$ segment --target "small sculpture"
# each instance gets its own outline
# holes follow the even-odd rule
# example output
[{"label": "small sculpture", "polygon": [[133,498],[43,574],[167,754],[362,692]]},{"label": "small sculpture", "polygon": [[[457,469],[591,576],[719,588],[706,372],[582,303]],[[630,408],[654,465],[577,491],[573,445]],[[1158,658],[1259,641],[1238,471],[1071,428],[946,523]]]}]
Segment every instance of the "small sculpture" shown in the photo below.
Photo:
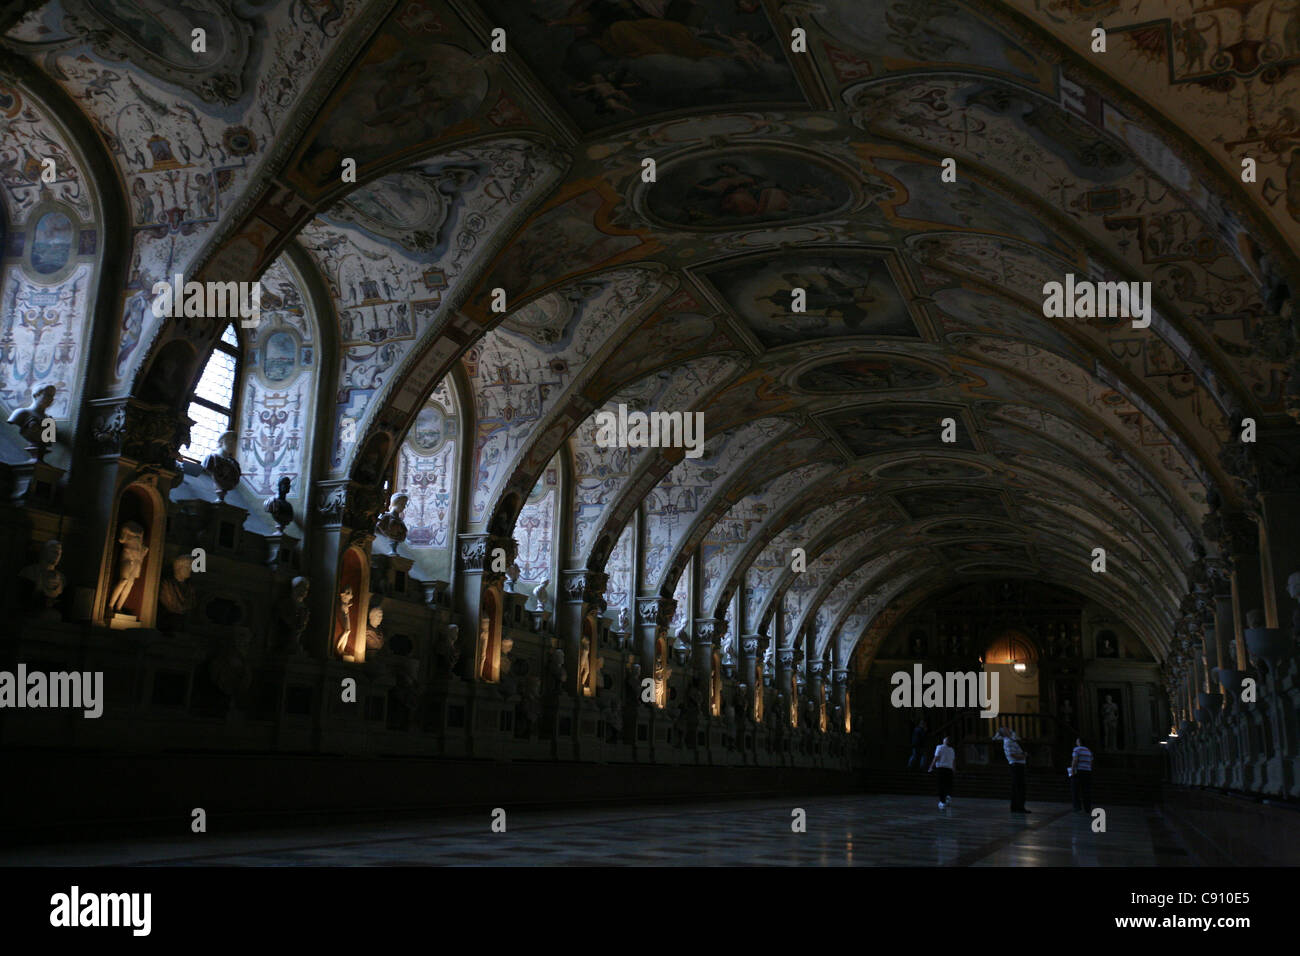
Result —
[{"label": "small sculpture", "polygon": [[545,611],[547,607],[547,596],[546,591],[549,584],[549,579],[544,579],[533,591],[533,596],[530,602],[533,606],[528,608],[528,610],[539,611]]},{"label": "small sculpture", "polygon": [[388,509],[379,516],[374,530],[389,539],[390,545],[390,554],[396,555],[398,546],[406,539],[408,531],[403,516],[410,497],[404,493],[396,493],[390,499]]},{"label": "small sculpture", "polygon": [[548,668],[554,691],[559,692],[563,691],[567,677],[564,654],[562,649],[557,648],[552,650],[548,663]]},{"label": "small sculpture", "polygon": [[62,551],[61,542],[56,539],[49,539],[42,545],[38,561],[24,567],[19,573],[20,578],[28,584],[29,589],[27,602],[30,609],[36,611],[44,611],[50,609],[62,594],[65,586],[64,576],[57,567],[61,559]]},{"label": "small sculpture", "polygon": [[513,639],[504,634],[500,643],[498,670],[498,686],[502,697],[513,697],[517,691],[518,679],[513,672],[513,663],[511,659],[511,654],[513,647]]},{"label": "small sculpture", "polygon": [[601,698],[600,709],[601,716],[605,723],[609,742],[614,742],[620,738],[623,727],[623,710],[614,696],[606,695]]},{"label": "small sculpture", "polygon": [[521,718],[525,733],[531,735],[533,729],[536,725],[541,713],[541,679],[535,676],[525,678],[518,710]]},{"label": "small sculpture", "polygon": [[1119,707],[1113,700],[1111,694],[1105,694],[1101,710],[1103,729],[1104,748],[1108,751],[1118,750],[1117,739],[1118,735]]},{"label": "small sculpture", "polygon": [[369,608],[366,636],[366,650],[378,650],[384,647],[384,637],[382,626],[384,611],[380,605]]},{"label": "small sculpture", "polygon": [[32,392],[33,400],[31,405],[15,410],[8,419],[8,423],[15,426],[21,435],[29,444],[28,450],[33,454],[35,460],[42,461],[53,443],[44,441],[43,434],[45,430],[44,423],[57,392],[55,385],[45,385],[37,388]]},{"label": "small sculpture", "polygon": [[142,571],[145,558],[149,550],[143,543],[145,531],[141,525],[129,519],[121,527],[117,541],[120,546],[118,580],[109,600],[109,608],[115,613],[120,612],[124,606],[135,583]]},{"label": "small sculpture", "polygon": [[635,659],[628,663],[625,675],[625,691],[627,701],[634,705],[648,705],[649,702],[642,699],[642,681],[641,676],[642,670],[640,661]]},{"label": "small sculpture", "polygon": [[461,652],[459,644],[458,633],[459,629],[457,625],[448,625],[440,634],[436,649],[437,656],[443,662],[448,674],[454,672],[456,666],[459,661]]},{"label": "small sculpture", "polygon": [[618,620],[618,631],[625,634],[631,631],[631,608],[625,607],[620,610]]},{"label": "small sculpture", "polygon": [[294,518],[294,509],[292,505],[287,499],[291,484],[291,480],[288,475],[282,475],[279,480],[276,495],[265,499],[264,510],[270,516],[277,526],[277,532],[283,533],[284,529],[291,524]]},{"label": "small sculpture", "polygon": [[227,493],[235,488],[239,483],[242,473],[241,467],[235,456],[236,451],[237,433],[233,431],[226,431],[218,438],[218,450],[205,457],[201,466],[212,478],[217,488],[217,502],[224,502]]},{"label": "small sculpture", "polygon": [[513,593],[517,585],[521,570],[518,564],[512,561],[506,570],[506,590]]},{"label": "small sculpture", "polygon": [[335,652],[345,661],[352,661],[356,658],[349,647],[352,628],[352,616],[353,592],[351,587],[346,587],[339,593],[339,602],[335,616],[335,625],[334,644]]},{"label": "small sculpture", "polygon": [[301,639],[310,619],[310,612],[306,604],[310,586],[309,578],[298,576],[293,579],[289,595],[279,603],[278,615],[283,643],[286,650],[292,652],[301,649]]},{"label": "small sculpture", "polygon": [[196,601],[193,586],[190,580],[193,569],[191,556],[183,554],[173,559],[171,576],[161,582],[159,590],[159,604],[173,616],[182,617],[195,607]]}]

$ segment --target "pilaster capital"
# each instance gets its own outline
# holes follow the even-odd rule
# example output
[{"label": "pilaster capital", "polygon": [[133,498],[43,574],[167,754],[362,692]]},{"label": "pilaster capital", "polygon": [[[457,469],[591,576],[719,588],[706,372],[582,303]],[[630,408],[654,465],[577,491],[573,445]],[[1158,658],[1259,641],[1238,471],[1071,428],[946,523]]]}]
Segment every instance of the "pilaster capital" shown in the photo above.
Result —
[{"label": "pilaster capital", "polygon": [[677,603],[674,599],[655,596],[649,597],[637,597],[636,602],[638,623],[644,626],[665,627],[670,623],[675,612]]},{"label": "pilaster capital", "polygon": [[696,644],[709,645],[719,642],[726,634],[728,629],[728,623],[726,619],[702,619],[694,621],[694,640]]},{"label": "pilaster capital", "polygon": [[326,528],[344,528],[354,531],[353,541],[360,544],[360,539],[373,540],[373,530],[378,516],[386,501],[386,496],[382,488],[362,484],[349,478],[322,482],[318,485],[316,510]]},{"label": "pilaster capital", "polygon": [[[458,559],[460,571],[479,574],[498,579],[504,579],[505,571],[517,555],[517,542],[511,537],[489,533],[459,534],[458,541]],[[493,561],[499,550],[502,561]]]},{"label": "pilaster capital", "polygon": [[595,604],[602,600],[609,578],[607,573],[584,569],[561,571],[561,593],[565,601],[572,603]]}]

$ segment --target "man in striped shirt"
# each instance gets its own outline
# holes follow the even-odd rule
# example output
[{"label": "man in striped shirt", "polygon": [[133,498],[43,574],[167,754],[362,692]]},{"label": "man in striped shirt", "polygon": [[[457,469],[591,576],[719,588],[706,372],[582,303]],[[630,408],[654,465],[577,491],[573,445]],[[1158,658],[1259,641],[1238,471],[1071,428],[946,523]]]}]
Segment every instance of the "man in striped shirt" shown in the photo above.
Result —
[{"label": "man in striped shirt", "polygon": [[1084,811],[1090,813],[1092,809],[1091,796],[1091,782],[1093,754],[1086,746],[1082,738],[1077,738],[1075,747],[1072,754],[1071,771],[1071,784],[1074,812]]},{"label": "man in striped shirt", "polygon": [[1010,813],[1032,813],[1024,806],[1026,786],[1025,778],[1027,755],[1019,743],[1016,732],[1006,727],[1000,727],[994,737],[994,741],[1001,739],[1005,755],[1011,770],[1011,802]]}]

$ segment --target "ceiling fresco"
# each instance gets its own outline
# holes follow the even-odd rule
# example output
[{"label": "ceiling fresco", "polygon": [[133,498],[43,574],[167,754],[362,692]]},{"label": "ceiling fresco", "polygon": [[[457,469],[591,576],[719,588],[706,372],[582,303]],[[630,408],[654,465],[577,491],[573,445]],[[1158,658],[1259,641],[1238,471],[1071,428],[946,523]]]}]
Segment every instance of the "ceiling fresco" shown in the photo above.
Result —
[{"label": "ceiling fresco", "polygon": [[[678,595],[677,619],[727,617],[731,635],[760,633],[871,655],[886,618],[916,596],[977,575],[1039,576],[1121,607],[1152,653],[1163,654],[1214,502],[1235,514],[1251,504],[1222,452],[1242,415],[1279,430],[1300,419],[1300,345],[1290,290],[1300,287],[1300,90],[1294,8],[1283,0],[1236,0],[1171,14],[1166,3],[1048,0],[826,0],[812,5],[743,0],[333,0],[199,1],[154,13],[126,0],[54,0],[18,19],[0,45],[60,99],[55,111],[18,82],[0,81],[0,185],[6,217],[4,335],[31,335],[19,321],[43,295],[82,317],[105,242],[125,249],[107,393],[138,392],[168,341],[212,342],[207,327],[152,316],[147,291],[175,271],[273,283],[283,294],[275,318],[281,362],[258,379],[267,392],[321,380],[329,440],[321,477],[372,483],[392,462],[421,489],[412,502],[413,547],[449,550],[454,532],[510,531],[525,547],[528,570],[607,570],[610,607]],[[1044,315],[1044,285],[1065,278],[1150,283],[1153,321]],[[702,412],[704,453],[602,444],[599,412]],[[260,491],[281,466],[307,476],[314,466],[287,435],[255,427],[258,464],[247,477]],[[51,203],[76,215],[44,226],[40,250],[71,269],[49,283],[24,255]],[[118,193],[127,216],[108,237],[91,198],[97,189]],[[11,406],[38,376],[3,364],[0,400]],[[1105,15],[1113,52],[1090,57],[1076,37]],[[1094,546],[1114,554],[1114,572],[1104,584],[1082,574]],[[185,55],[188,24],[202,22],[211,39],[204,61]],[[99,173],[77,156],[68,124],[103,155]],[[41,184],[39,157],[55,155],[60,178]],[[1259,161],[1258,182],[1241,182],[1244,157]],[[806,550],[807,572],[790,571],[796,548]],[[793,29],[806,31],[806,52],[790,49]]]}]

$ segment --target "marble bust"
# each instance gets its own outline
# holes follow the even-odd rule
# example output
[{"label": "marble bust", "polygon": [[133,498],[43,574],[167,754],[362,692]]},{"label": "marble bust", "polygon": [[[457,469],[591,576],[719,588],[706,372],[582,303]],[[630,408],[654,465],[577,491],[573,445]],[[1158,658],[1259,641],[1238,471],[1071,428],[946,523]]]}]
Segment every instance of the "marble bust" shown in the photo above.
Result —
[{"label": "marble bust", "polygon": [[237,486],[242,475],[242,469],[235,457],[236,450],[237,434],[233,431],[225,431],[218,440],[218,450],[205,457],[201,465],[212,478],[217,488],[217,502],[224,502],[226,495]]},{"label": "marble bust", "polygon": [[282,533],[287,526],[291,524],[294,518],[294,509],[292,505],[287,499],[291,485],[291,480],[288,475],[282,475],[277,483],[277,495],[264,499],[264,510],[275,522],[278,532]]},{"label": "marble bust", "polygon": [[410,497],[404,493],[396,493],[390,499],[388,509],[381,514],[376,522],[375,531],[389,539],[390,545],[390,554],[396,555],[398,546],[406,539],[408,530],[403,517]]},{"label": "marble bust", "polygon": [[310,587],[310,580],[303,576],[298,576],[293,579],[288,596],[281,600],[278,610],[278,618],[285,647],[292,651],[300,648],[302,636],[310,619],[310,612],[306,605],[306,601]]},{"label": "marble bust", "polygon": [[171,576],[161,582],[159,590],[159,602],[171,615],[183,616],[195,607],[196,601],[192,584],[190,580],[193,569],[192,560],[189,555],[182,554],[173,559]]},{"label": "marble bust", "polygon": [[19,573],[20,579],[28,583],[28,605],[33,610],[46,610],[53,606],[64,591],[65,583],[64,575],[57,569],[62,556],[62,544],[56,539],[50,539],[43,544],[37,561],[24,567]]},{"label": "marble bust", "polygon": [[42,460],[52,445],[43,440],[44,423],[57,392],[55,385],[43,385],[32,391],[33,401],[31,405],[15,410],[8,419],[8,423],[15,426],[21,435],[29,444],[29,449],[37,460]]},{"label": "marble bust", "polygon": [[378,650],[384,647],[384,637],[382,626],[384,611],[382,607],[374,606],[369,609],[366,636],[366,646],[368,650]]}]

